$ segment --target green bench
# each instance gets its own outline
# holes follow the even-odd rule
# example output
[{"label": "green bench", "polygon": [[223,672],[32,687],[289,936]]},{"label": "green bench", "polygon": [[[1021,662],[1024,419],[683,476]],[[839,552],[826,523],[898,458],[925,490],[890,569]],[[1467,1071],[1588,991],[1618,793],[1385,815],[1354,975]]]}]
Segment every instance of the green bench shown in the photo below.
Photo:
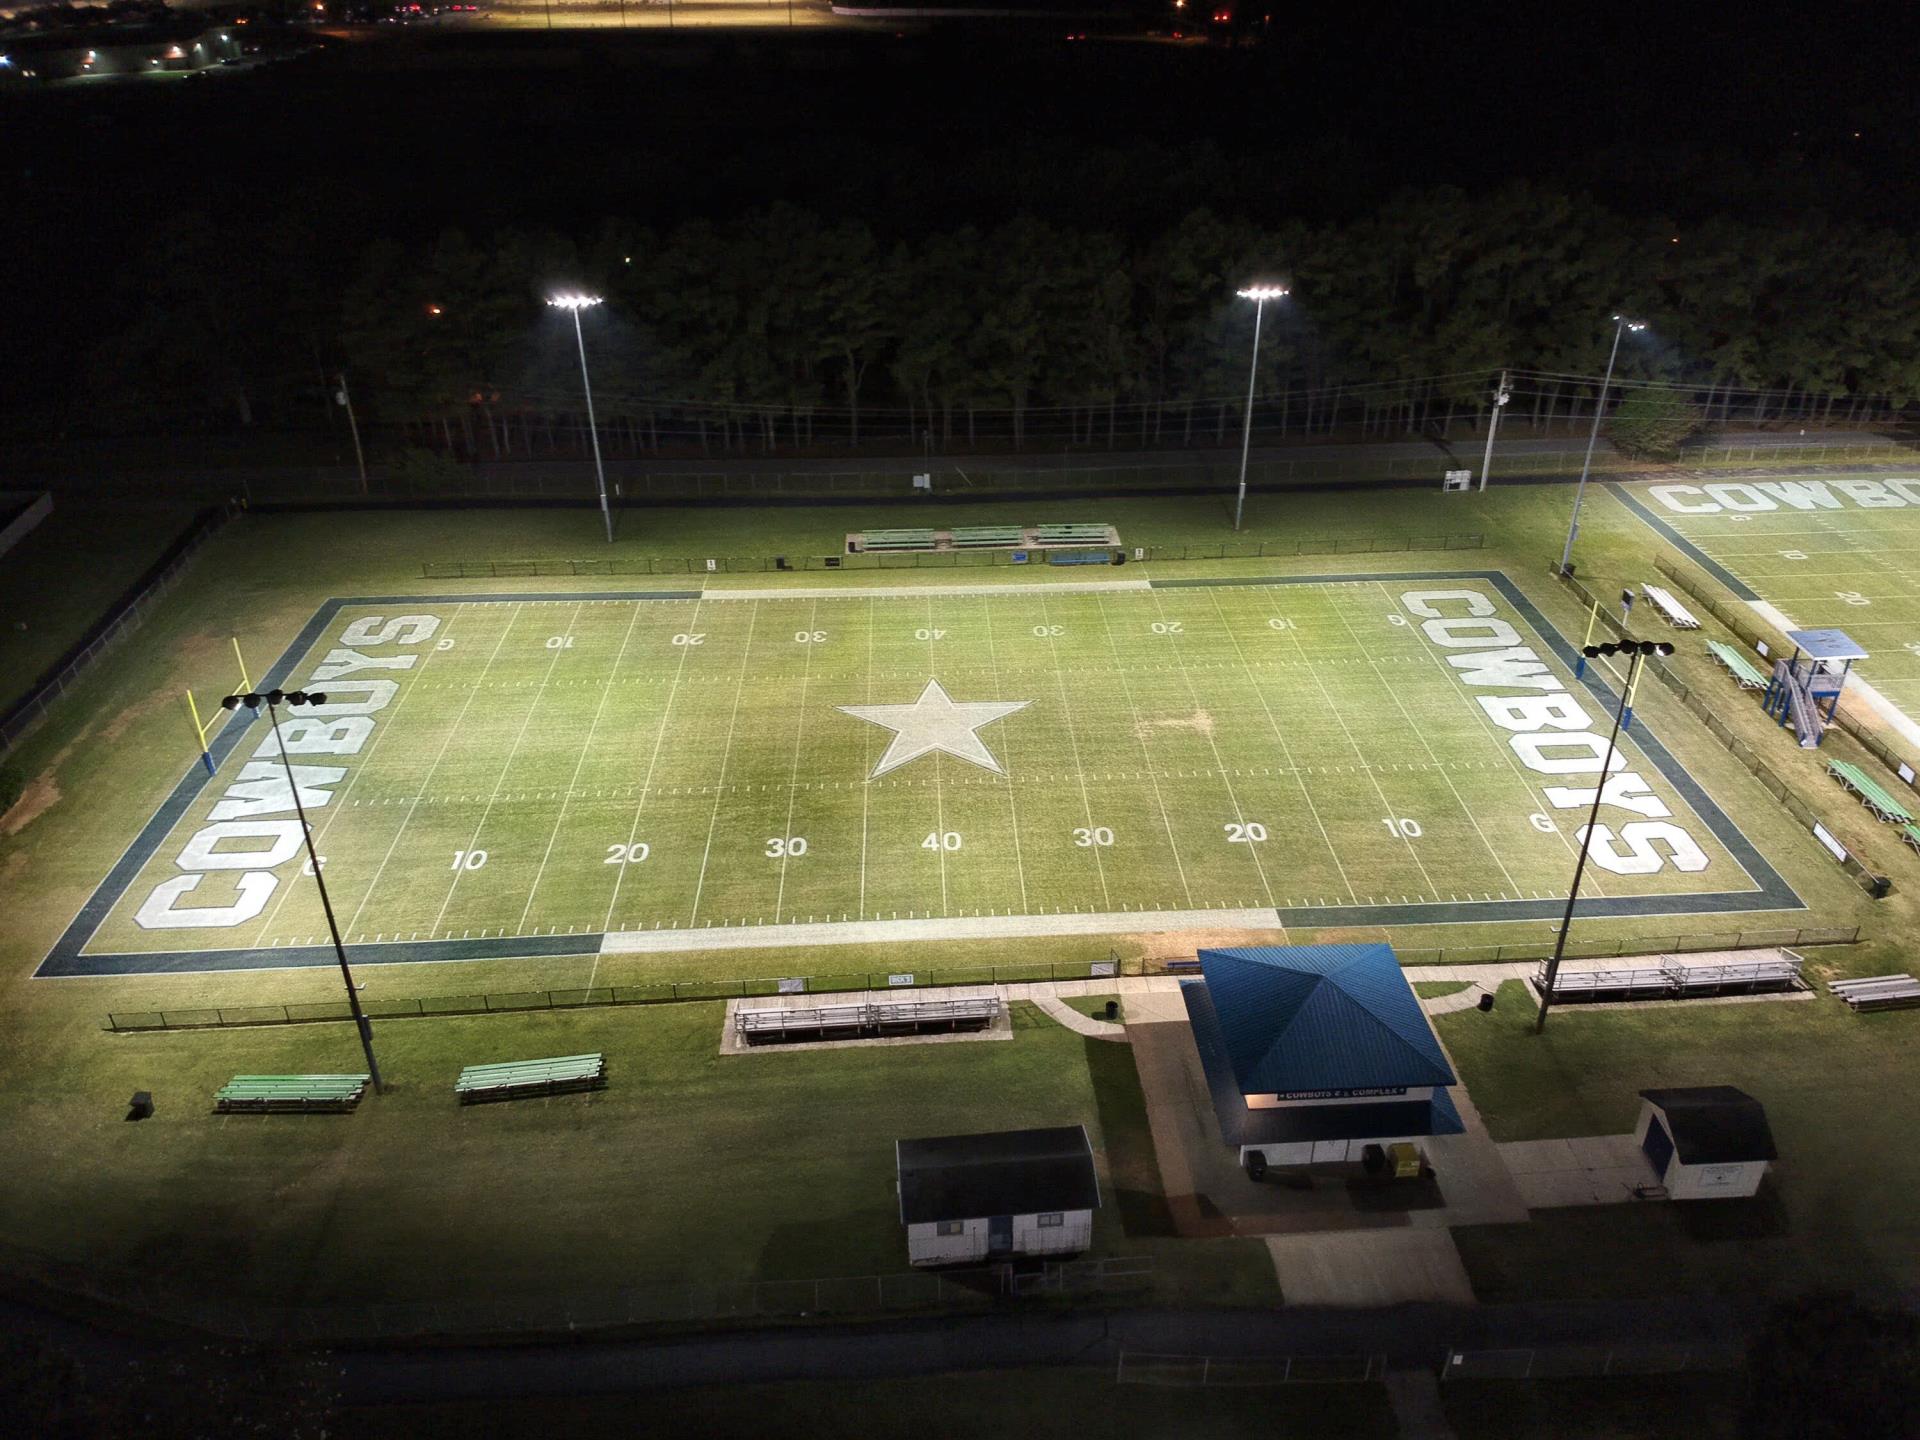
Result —
[{"label": "green bench", "polygon": [[1920,826],[1910,822],[1902,824],[1900,832],[1900,838],[1913,849],[1920,853]]},{"label": "green bench", "polygon": [[590,1054],[469,1066],[463,1069],[455,1084],[455,1091],[462,1104],[546,1095],[601,1088],[606,1084],[604,1054]]},{"label": "green bench", "polygon": [[936,548],[936,533],[932,528],[922,529],[901,529],[865,531],[862,538],[862,548],[867,551],[890,550],[931,550]]},{"label": "green bench", "polygon": [[1104,524],[1053,524],[1037,526],[1034,530],[1034,543],[1038,545],[1063,545],[1082,544],[1103,545],[1112,544],[1112,528]]},{"label": "green bench", "polygon": [[216,1112],[228,1113],[347,1112],[356,1107],[370,1078],[369,1074],[314,1074],[306,1075],[237,1075],[216,1093]]},{"label": "green bench", "polygon": [[1019,547],[1025,543],[1025,532],[1020,526],[976,526],[972,527],[956,527],[950,533],[954,548],[997,547]]},{"label": "green bench", "polygon": [[1911,824],[1914,817],[1871,777],[1857,766],[1845,761],[1831,760],[1828,764],[1828,771],[1846,787],[1856,793],[1867,808],[1883,821],[1900,824]]},{"label": "green bench", "polygon": [[1708,649],[1715,659],[1726,668],[1743,689],[1765,689],[1769,682],[1769,676],[1732,646],[1720,641],[1708,641]]}]

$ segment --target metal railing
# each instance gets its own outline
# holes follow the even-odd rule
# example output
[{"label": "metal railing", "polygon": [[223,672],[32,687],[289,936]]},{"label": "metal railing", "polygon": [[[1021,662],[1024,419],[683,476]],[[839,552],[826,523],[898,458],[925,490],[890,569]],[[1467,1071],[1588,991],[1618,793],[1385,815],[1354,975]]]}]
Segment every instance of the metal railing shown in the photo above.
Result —
[{"label": "metal railing", "polygon": [[129,593],[22,698],[0,715],[0,756],[7,753],[43,721],[53,704],[101,658],[137,629],[158,602],[178,582],[206,542],[226,524],[231,514],[223,509],[205,509]]},{"label": "metal railing", "polygon": [[1156,1353],[1122,1350],[1116,1358],[1115,1383],[1175,1387],[1263,1387],[1316,1383],[1362,1383],[1384,1380],[1389,1357],[1385,1354],[1335,1355],[1223,1356]]},{"label": "metal railing", "polygon": [[1439,1377],[1444,1381],[1536,1379],[1559,1377],[1668,1374],[1689,1371],[1738,1369],[1745,1363],[1745,1347],[1733,1342],[1704,1341],[1687,1343],[1637,1343],[1472,1350],[1449,1349]]}]

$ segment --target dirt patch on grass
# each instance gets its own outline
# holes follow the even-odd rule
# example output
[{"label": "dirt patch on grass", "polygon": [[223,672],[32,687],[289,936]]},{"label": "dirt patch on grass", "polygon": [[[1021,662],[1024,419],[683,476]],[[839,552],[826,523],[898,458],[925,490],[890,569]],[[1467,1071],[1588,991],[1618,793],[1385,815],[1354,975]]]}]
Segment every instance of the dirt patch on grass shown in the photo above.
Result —
[{"label": "dirt patch on grass", "polygon": [[0,834],[14,836],[61,800],[61,793],[49,770],[27,782],[18,800],[0,818]]},{"label": "dirt patch on grass", "polygon": [[1156,732],[1169,730],[1188,732],[1211,738],[1216,730],[1211,712],[1198,707],[1188,715],[1161,719],[1136,721],[1134,728],[1135,737],[1143,741],[1150,739]]}]

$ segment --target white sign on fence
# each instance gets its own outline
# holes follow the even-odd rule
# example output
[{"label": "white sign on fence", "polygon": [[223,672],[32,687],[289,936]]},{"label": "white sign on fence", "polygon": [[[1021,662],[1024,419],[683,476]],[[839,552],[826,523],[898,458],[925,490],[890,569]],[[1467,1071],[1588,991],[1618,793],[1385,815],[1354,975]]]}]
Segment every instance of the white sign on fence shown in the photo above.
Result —
[{"label": "white sign on fence", "polygon": [[805,977],[797,977],[795,978],[782,978],[777,981],[778,993],[785,994],[805,993],[807,986],[807,981]]},{"label": "white sign on fence", "polygon": [[1902,762],[1897,768],[1900,778],[1911,786],[1915,783],[1915,770]]},{"label": "white sign on fence", "polygon": [[1837,839],[1820,824],[1816,822],[1812,827],[1814,836],[1838,860],[1844,863],[1849,857],[1847,850]]},{"label": "white sign on fence", "polygon": [[1111,961],[1091,962],[1090,967],[1090,976],[1096,978],[1116,976],[1117,970],[1115,962]]},{"label": "white sign on fence", "polygon": [[913,973],[902,973],[900,974],[889,974],[888,983],[890,987],[912,987],[916,981]]}]

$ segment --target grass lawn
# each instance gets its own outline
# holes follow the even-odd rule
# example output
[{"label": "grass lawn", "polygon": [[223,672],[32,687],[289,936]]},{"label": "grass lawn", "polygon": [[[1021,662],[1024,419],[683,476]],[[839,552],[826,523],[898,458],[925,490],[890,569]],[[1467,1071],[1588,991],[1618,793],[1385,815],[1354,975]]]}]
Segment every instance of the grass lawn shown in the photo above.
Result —
[{"label": "grass lawn", "polygon": [[851,1435],[866,1440],[914,1440],[928,1433],[930,1417],[937,1433],[958,1440],[1019,1435],[1037,1440],[1078,1440],[1090,1431],[1119,1440],[1157,1440],[1176,1435],[1185,1440],[1216,1440],[1271,1433],[1339,1440],[1386,1440],[1398,1433],[1383,1387],[1376,1385],[1303,1385],[1287,1387],[1190,1389],[1116,1384],[1105,1371],[1038,1369],[916,1378],[706,1387],[631,1395],[398,1406],[345,1411],[337,1433],[345,1440],[511,1440],[565,1433],[605,1434],[624,1430],[642,1413],[647,1434],[740,1437],[744,1440],[816,1440],[820,1436]]},{"label": "grass lawn", "polygon": [[1621,1133],[1633,1129],[1642,1088],[1725,1083],[1745,1089],[1765,1104],[1781,1158],[1754,1200],[1623,1206],[1537,1212],[1530,1225],[1457,1229],[1455,1236],[1482,1301],[1557,1295],[1650,1296],[1685,1289],[1740,1299],[1834,1283],[1877,1289],[1920,1282],[1920,1218],[1910,1200],[1920,1178],[1907,1099],[1920,1087],[1920,1017],[1908,1011],[1857,1017],[1831,998],[1727,1005],[1641,1005],[1625,1009],[1555,1011],[1543,1036],[1532,1034],[1533,1009],[1518,982],[1507,983],[1491,1013],[1468,1010],[1437,1017],[1436,1025],[1495,1141]]},{"label": "grass lawn", "polygon": [[[32,1197],[12,1188],[0,1205],[10,1239],[46,1251],[83,1241],[93,1262],[169,1279],[209,1278],[240,1292],[326,1301],[383,1297],[547,1296],[673,1283],[865,1275],[907,1269],[893,1190],[893,1140],[900,1137],[1085,1122],[1104,1158],[1106,1206],[1097,1214],[1095,1254],[1138,1254],[1168,1246],[1139,1084],[1126,1047],[1085,1040],[1020,1004],[1012,1040],[718,1055],[722,1006],[708,1002],[588,1012],[419,1020],[383,1024],[377,1038],[390,1089],[349,1116],[213,1116],[210,1095],[230,1074],[359,1069],[357,1046],[345,1025],[121,1037],[100,1042],[101,1096],[152,1089],[156,1118],[129,1126],[108,1101],[73,1106],[58,1075],[42,1072],[13,1131],[14,1151],[62,1157]],[[586,1095],[461,1108],[449,1089],[462,1064],[594,1050],[608,1054],[609,1088]],[[1273,1299],[1272,1269],[1257,1242],[1215,1246],[1191,1275],[1170,1275],[1170,1298],[1217,1301]]]},{"label": "grass lawn", "polygon": [[1111,994],[1061,997],[1062,1003],[1084,1015],[1101,1020],[1107,1020],[1107,1005],[1111,1002],[1122,1004],[1115,1020],[1124,1020],[1125,1008],[1120,996]]},{"label": "grass lawn", "polygon": [[1437,998],[1457,993],[1466,989],[1471,982],[1459,981],[1414,981],[1414,990],[1420,998]]},{"label": "grass lawn", "polygon": [[1441,1392],[1447,1418],[1460,1437],[1496,1437],[1500,1440],[1732,1440],[1737,1433],[1745,1379],[1739,1372],[1538,1381],[1467,1381],[1443,1385]]}]

